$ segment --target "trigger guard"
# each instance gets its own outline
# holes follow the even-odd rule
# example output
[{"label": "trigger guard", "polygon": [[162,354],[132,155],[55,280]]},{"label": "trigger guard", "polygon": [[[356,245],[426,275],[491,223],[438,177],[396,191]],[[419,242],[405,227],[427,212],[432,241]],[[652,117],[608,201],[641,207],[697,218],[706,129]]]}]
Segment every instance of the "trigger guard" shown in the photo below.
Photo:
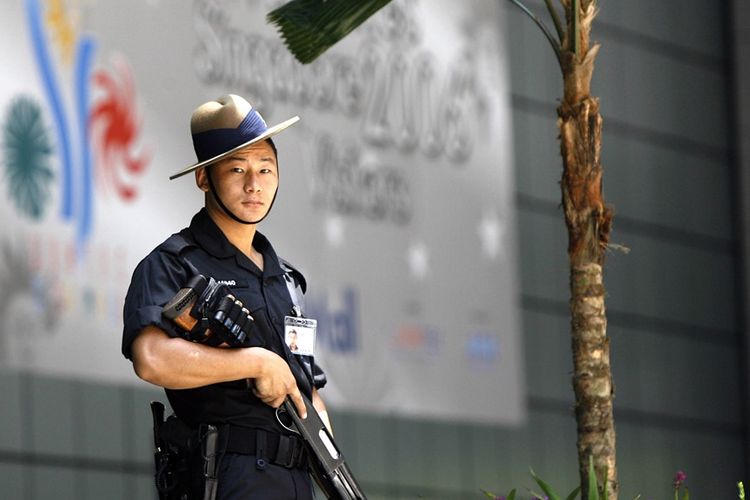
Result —
[{"label": "trigger guard", "polygon": [[284,423],[280,415],[288,413],[286,409],[282,406],[278,407],[275,411],[276,418],[280,425],[287,430],[291,432],[300,435],[299,431],[295,427],[290,427]]}]

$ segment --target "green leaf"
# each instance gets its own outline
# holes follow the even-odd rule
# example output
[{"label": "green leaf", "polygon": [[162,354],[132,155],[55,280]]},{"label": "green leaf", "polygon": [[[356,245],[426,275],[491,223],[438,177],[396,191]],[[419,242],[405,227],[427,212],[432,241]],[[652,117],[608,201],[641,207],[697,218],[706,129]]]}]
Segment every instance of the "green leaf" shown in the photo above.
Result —
[{"label": "green leaf", "polygon": [[[515,500],[516,493],[516,489],[512,489],[505,498],[507,499],[505,500]],[[485,495],[487,497],[493,499],[493,500],[498,498],[498,496],[486,490],[482,489],[480,489]]]},{"label": "green leaf", "polygon": [[545,0],[545,3],[549,12],[558,35],[558,39],[562,42],[564,35],[564,31],[559,17],[557,11],[553,5],[551,0]]},{"label": "green leaf", "polygon": [[690,500],[689,489],[690,488],[685,487],[682,499],[685,500]]},{"label": "green leaf", "polygon": [[277,26],[285,43],[297,60],[304,64],[310,63],[392,0],[292,0],[267,14],[267,21]]},{"label": "green leaf", "polygon": [[549,499],[550,500],[560,500],[559,495],[555,492],[552,489],[548,484],[535,474],[533,470],[530,467],[530,473],[533,478],[544,492]]},{"label": "green leaf", "polygon": [[593,456],[590,455],[589,458],[588,481],[588,500],[600,500],[597,482],[593,460]]},{"label": "green leaf", "polygon": [[580,485],[579,484],[566,498],[566,500],[574,500],[579,494],[581,489]]}]

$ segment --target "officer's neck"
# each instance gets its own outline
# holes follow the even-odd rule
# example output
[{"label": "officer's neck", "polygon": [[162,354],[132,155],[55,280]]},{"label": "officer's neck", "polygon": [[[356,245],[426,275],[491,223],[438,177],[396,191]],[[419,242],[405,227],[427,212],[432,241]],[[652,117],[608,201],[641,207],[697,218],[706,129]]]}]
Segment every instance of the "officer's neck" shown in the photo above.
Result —
[{"label": "officer's neck", "polygon": [[229,242],[233,245],[249,258],[262,270],[263,268],[263,261],[262,256],[252,245],[256,230],[256,224],[243,224],[236,221],[226,215],[223,211],[214,209],[210,205],[206,207],[209,215],[222,232]]}]

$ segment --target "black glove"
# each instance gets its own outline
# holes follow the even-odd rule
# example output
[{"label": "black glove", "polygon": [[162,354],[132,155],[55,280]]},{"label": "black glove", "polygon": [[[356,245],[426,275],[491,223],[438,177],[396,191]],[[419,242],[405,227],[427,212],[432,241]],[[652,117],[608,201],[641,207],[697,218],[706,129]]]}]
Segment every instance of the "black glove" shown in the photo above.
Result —
[{"label": "black glove", "polygon": [[[226,343],[232,346],[244,346],[251,335],[254,321],[248,310],[240,300],[236,299],[227,286],[216,282],[213,278],[209,278],[208,282],[200,293],[196,302],[190,314],[199,321],[189,333],[190,340],[214,346]],[[196,288],[196,293],[200,288],[200,284]],[[206,279],[201,276],[204,284]]]}]

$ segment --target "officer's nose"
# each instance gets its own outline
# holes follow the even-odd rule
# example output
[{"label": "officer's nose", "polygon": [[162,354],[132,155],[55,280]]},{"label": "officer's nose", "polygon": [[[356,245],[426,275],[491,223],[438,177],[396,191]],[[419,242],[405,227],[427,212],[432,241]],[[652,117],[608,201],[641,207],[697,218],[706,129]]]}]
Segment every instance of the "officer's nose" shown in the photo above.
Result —
[{"label": "officer's nose", "polygon": [[251,173],[246,176],[245,183],[245,188],[246,192],[260,192],[262,188],[261,184],[260,184],[258,176]]}]

